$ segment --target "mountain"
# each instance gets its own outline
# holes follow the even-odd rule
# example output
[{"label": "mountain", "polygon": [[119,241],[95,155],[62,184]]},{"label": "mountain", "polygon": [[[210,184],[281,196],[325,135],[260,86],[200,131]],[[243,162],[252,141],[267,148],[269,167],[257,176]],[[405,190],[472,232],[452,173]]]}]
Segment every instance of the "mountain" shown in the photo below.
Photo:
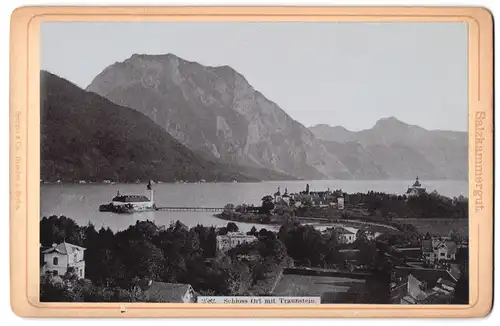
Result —
[{"label": "mountain", "polygon": [[201,153],[206,157],[219,160],[228,164],[260,169],[269,169],[300,178],[311,179],[333,178],[352,179],[347,167],[314,136],[312,132],[289,116],[278,106],[252,87],[242,75],[228,66],[211,67],[184,60],[172,54],[160,55],[143,55],[135,54],[127,60],[110,65],[97,76],[87,88],[117,104],[137,110],[150,118],[180,142],[194,151]]},{"label": "mountain", "polygon": [[387,179],[391,176],[384,170],[380,164],[376,162],[369,152],[365,150],[365,148],[358,143],[354,142],[345,142],[345,143],[330,141],[323,141],[325,146],[329,152],[334,153],[339,157],[345,166],[348,167],[350,173],[354,179]]},{"label": "mountain", "polygon": [[326,124],[319,124],[309,128],[318,139],[323,140],[330,140],[339,142],[343,143],[349,141],[351,138],[351,133],[352,132],[341,126],[335,126],[333,127]]},{"label": "mountain", "polygon": [[[466,132],[431,130],[427,130],[421,127],[407,124],[393,117],[381,119],[370,129],[353,132],[341,127],[333,127],[323,124],[310,127],[310,129],[318,138],[322,140],[328,150],[336,154],[345,166],[349,167],[351,173],[366,178],[382,178],[385,174],[388,178],[397,179],[411,179],[418,175],[426,179],[455,179],[466,180],[468,173],[468,138]],[[354,159],[358,160],[353,164]]]},{"label": "mountain", "polygon": [[138,111],[119,106],[96,94],[81,89],[68,81],[42,70],[41,75],[41,178],[48,181],[61,180],[65,181],[86,180],[102,181],[106,179],[126,182],[151,179],[165,181],[173,181],[177,180],[196,181],[203,179],[207,181],[255,181],[252,177],[238,172],[230,165],[221,165],[203,158],[181,144],[150,119]]}]

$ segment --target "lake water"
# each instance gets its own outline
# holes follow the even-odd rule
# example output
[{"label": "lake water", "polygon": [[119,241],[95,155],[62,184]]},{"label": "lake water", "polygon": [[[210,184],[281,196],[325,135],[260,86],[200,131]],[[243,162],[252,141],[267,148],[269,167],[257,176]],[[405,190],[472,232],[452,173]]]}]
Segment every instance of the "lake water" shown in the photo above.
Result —
[{"label": "lake water", "polygon": [[[217,218],[210,212],[169,212],[159,211],[128,214],[119,214],[98,211],[99,205],[109,203],[119,190],[123,194],[146,194],[146,184],[41,184],[41,217],[53,215],[64,215],[74,220],[81,226],[86,225],[90,222],[94,224],[96,228],[108,227],[115,231],[125,229],[138,220],[152,220],[158,225],[167,225],[178,220],[190,227],[200,224],[207,226],[225,226],[228,222]],[[265,195],[275,193],[279,185],[283,192],[287,187],[289,192],[296,192],[303,191],[308,182],[311,191],[316,191],[341,189],[347,193],[360,192],[366,192],[371,190],[389,193],[403,194],[414,181],[395,180],[371,181],[320,180],[316,181],[285,181],[249,183],[157,184],[153,185],[155,191],[154,195],[157,206],[191,206],[222,207],[228,203],[238,204],[242,203],[260,205],[260,200]],[[466,181],[424,181],[423,185],[429,191],[437,190],[440,194],[452,197],[462,195],[467,196],[468,186]],[[251,229],[254,224],[237,222],[238,227],[245,232]],[[266,226],[266,228],[275,230],[280,226]],[[262,229],[263,225],[256,225],[257,229]]]}]

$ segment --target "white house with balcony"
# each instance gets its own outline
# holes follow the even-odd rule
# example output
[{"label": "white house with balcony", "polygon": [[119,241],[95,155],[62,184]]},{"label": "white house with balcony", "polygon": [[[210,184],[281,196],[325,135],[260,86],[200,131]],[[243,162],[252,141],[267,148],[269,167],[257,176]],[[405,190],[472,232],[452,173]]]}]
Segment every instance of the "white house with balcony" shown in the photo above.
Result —
[{"label": "white house with balcony", "polygon": [[71,269],[80,279],[85,278],[85,267],[84,254],[85,248],[64,242],[59,244],[53,244],[52,247],[41,250],[41,274],[51,273],[55,275],[63,276]]}]

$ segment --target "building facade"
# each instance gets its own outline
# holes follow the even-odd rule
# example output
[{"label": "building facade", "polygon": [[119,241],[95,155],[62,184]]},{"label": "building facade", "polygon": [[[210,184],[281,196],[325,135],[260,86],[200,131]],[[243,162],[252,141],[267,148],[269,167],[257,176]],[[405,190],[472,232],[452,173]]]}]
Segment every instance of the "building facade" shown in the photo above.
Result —
[{"label": "building facade", "polygon": [[420,184],[419,179],[417,175],[416,180],[412,186],[408,188],[406,194],[411,197],[412,196],[418,196],[422,194],[426,193],[426,189],[422,187],[421,182]]},{"label": "building facade", "polygon": [[335,229],[335,234],[336,232],[338,242],[342,244],[347,244],[355,242],[357,238],[357,235],[358,229],[351,227],[339,227]]},{"label": "building facade", "polygon": [[126,206],[130,207],[135,211],[145,211],[153,209],[155,206],[153,199],[153,192],[151,189],[150,194],[151,199],[145,196],[141,195],[122,195],[118,194],[113,198],[112,203],[113,206],[118,208],[121,207],[126,207]]},{"label": "building facade", "polygon": [[229,232],[225,235],[221,235],[217,236],[216,241],[217,250],[223,252],[234,248],[239,245],[247,243],[251,243],[258,240],[255,236],[246,234],[241,232]]},{"label": "building facade", "polygon": [[59,244],[53,244],[51,248],[45,249],[41,252],[42,257],[41,262],[41,274],[51,273],[55,275],[64,276],[68,271],[72,271],[79,279],[85,278],[85,265],[84,254],[85,248],[64,242]]},{"label": "building facade", "polygon": [[344,198],[342,197],[338,197],[337,200],[337,207],[339,210],[343,210],[344,208]]},{"label": "building facade", "polygon": [[393,275],[391,275],[390,292],[390,303],[397,304],[413,304],[450,303],[454,296],[457,279],[452,276],[448,271],[437,269],[413,268],[400,268],[396,267],[393,271]]},{"label": "building facade", "polygon": [[440,261],[452,261],[456,259],[457,247],[457,243],[449,239],[443,238],[431,238],[433,239],[422,240],[422,254],[424,262],[430,265],[434,265]]}]

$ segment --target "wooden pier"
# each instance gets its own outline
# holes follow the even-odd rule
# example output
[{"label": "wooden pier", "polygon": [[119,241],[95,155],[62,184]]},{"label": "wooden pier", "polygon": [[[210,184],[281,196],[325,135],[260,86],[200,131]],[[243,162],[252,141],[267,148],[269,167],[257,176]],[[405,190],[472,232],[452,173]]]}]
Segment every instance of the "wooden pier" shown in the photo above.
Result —
[{"label": "wooden pier", "polygon": [[175,207],[165,206],[163,207],[157,207],[156,210],[159,211],[182,212],[221,212],[225,209],[221,207]]}]

